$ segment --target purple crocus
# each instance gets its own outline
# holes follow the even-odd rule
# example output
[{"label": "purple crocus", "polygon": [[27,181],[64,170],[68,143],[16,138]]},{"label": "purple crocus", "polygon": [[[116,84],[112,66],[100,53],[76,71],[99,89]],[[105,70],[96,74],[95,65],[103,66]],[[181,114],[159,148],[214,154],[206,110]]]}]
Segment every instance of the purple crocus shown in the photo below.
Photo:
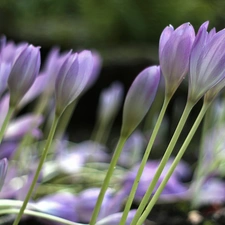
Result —
[{"label": "purple crocus", "polygon": [[23,50],[20,53],[16,58],[11,71],[9,75],[8,81],[8,85],[10,94],[10,105],[12,106],[16,106],[23,97],[25,94],[29,89],[35,80],[38,74],[40,67],[40,52],[39,47],[34,47],[33,45],[29,45],[27,46],[23,46]]},{"label": "purple crocus", "polygon": [[6,90],[7,86],[8,78],[13,64],[15,60],[18,55],[27,44],[25,43],[21,43],[18,45],[11,41],[7,42],[6,37],[2,37],[0,41],[1,45],[0,50],[0,97],[5,90]]},{"label": "purple crocus", "polygon": [[96,51],[92,51],[93,61],[93,67],[91,75],[90,75],[86,85],[82,93],[83,93],[93,85],[96,81],[97,80],[100,73],[100,71],[102,67],[102,59],[98,52]]},{"label": "purple crocus", "polygon": [[[78,214],[79,218],[79,222],[87,223],[90,221],[92,213],[94,209],[100,190],[99,188],[90,188],[81,192],[78,196],[78,200],[79,204],[78,203],[76,207],[76,211]],[[109,190],[107,191],[102,204],[100,213],[98,217],[98,219],[100,219],[104,217],[106,209],[106,206],[109,204],[110,200],[112,197],[113,196],[112,191]]]},{"label": "purple crocus", "polygon": [[193,26],[189,23],[185,23],[174,30],[173,26],[167,26],[163,31],[160,38],[159,47],[159,58],[161,70],[165,80],[166,94],[170,96],[174,93],[188,72],[189,66],[189,58],[193,43],[195,39],[195,32]]},{"label": "purple crocus", "polygon": [[141,72],[136,78],[132,84],[127,94],[124,105],[123,112],[123,121],[122,125],[121,134],[122,136],[127,137],[131,134],[141,121],[144,117],[148,111],[155,97],[157,91],[160,78],[160,67],[158,66],[150,66]]},{"label": "purple crocus", "polygon": [[[78,221],[78,214],[75,209],[76,209],[76,205],[79,204],[77,197],[71,193],[67,192],[60,192],[50,195],[46,196],[38,200],[34,205],[35,209],[37,210],[48,214],[57,216],[61,218],[76,222]],[[52,224],[56,225],[57,224],[61,224],[61,223],[45,220],[44,222],[48,224]]]},{"label": "purple crocus", "polygon": [[[184,184],[180,181],[185,178],[190,176],[190,170],[188,166],[185,162],[181,161],[178,165],[173,174],[169,180],[160,197],[161,202],[162,201],[174,201],[178,199],[180,199],[187,198],[188,190],[188,189],[185,184]],[[135,197],[136,200],[139,201],[142,199],[146,192],[157,170],[159,163],[159,161],[148,161],[145,167],[139,183]],[[124,186],[121,188],[129,194],[131,188],[133,183],[136,176],[139,165],[136,165],[131,171],[126,174],[122,185]],[[155,189],[158,188],[168,171],[174,159],[170,159],[167,163],[160,177]]]},{"label": "purple crocus", "polygon": [[225,75],[225,50],[224,52],[225,44],[225,31],[224,29],[216,33],[215,29],[212,29],[209,33],[207,30],[208,26],[208,22],[204,22],[201,26],[198,31],[196,38],[194,42],[190,57],[190,66],[189,87],[189,91],[188,96],[189,100],[194,101],[194,102],[198,100],[209,90],[224,79]]},{"label": "purple crocus", "polygon": [[123,95],[123,88],[122,84],[118,82],[114,82],[110,87],[102,91],[102,92],[100,95],[98,111],[98,117],[102,122],[106,124],[111,121],[110,120],[114,119],[114,117],[117,113],[119,109],[121,106]]},{"label": "purple crocus", "polygon": [[71,103],[81,94],[88,82],[92,73],[93,67],[93,60],[92,53],[89,51],[85,50],[79,53],[70,53],[69,55],[63,64],[56,79],[55,89],[56,99],[56,114],[61,115],[61,114],[67,106]]}]

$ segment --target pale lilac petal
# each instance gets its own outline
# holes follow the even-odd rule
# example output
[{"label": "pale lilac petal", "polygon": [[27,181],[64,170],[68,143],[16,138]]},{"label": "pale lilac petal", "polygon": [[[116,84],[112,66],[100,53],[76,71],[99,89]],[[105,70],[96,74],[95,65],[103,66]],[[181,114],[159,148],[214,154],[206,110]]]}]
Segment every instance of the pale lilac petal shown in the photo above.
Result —
[{"label": "pale lilac petal", "polygon": [[160,46],[159,54],[160,64],[161,70],[165,80],[167,94],[171,94],[175,91],[182,81],[188,72],[189,66],[189,58],[192,47],[195,37],[195,32],[193,26],[188,23],[183,24],[174,31],[170,30],[171,34],[167,36],[167,40],[165,44],[161,42],[159,43],[164,46]]},{"label": "pale lilac petal", "polygon": [[30,114],[22,116],[21,117],[11,122],[8,127],[5,133],[4,140],[6,140],[11,139],[9,140],[21,138],[26,134],[30,132],[32,133],[33,130],[37,130],[36,129],[43,121],[43,117],[39,115],[35,115]]},{"label": "pale lilac petal", "polygon": [[[59,192],[61,193],[57,193],[50,195],[49,195],[38,200],[34,205],[36,210],[52,215],[69,220],[73,222],[78,221],[78,217],[77,213],[75,209],[77,204],[79,204],[78,199],[72,193],[66,192]],[[52,222],[51,220],[51,224],[58,224],[60,223]]]},{"label": "pale lilac petal", "polygon": [[103,90],[100,95],[99,100],[98,115],[99,120],[104,121],[103,123],[106,123],[112,120],[119,110],[121,106],[122,102],[123,94],[123,88],[122,84],[118,82],[115,82],[111,84],[111,86],[106,89]]},{"label": "pale lilac petal", "polygon": [[159,44],[159,57],[161,57],[162,51],[165,45],[171,36],[174,30],[173,26],[171,25],[170,25],[166,27],[163,31],[160,37]]},{"label": "pale lilac petal", "polygon": [[151,105],[154,100],[157,90],[160,78],[160,67],[158,66],[151,66],[142,71],[136,78],[132,84],[127,94],[124,105],[123,114],[123,122],[121,132],[122,135],[126,137],[130,135],[138,125],[144,117],[148,111]]},{"label": "pale lilac petal", "polygon": [[225,69],[224,65],[225,61],[225,54],[223,50],[225,47],[225,30],[222,30],[216,33],[214,30],[209,33],[208,34],[207,29],[208,23],[204,23],[200,28],[197,35],[196,39],[194,43],[190,59],[190,66],[189,87],[189,91],[188,96],[192,101],[196,101],[200,99],[205,93],[216,85],[225,78]]},{"label": "pale lilac petal", "polygon": [[56,112],[57,114],[61,114],[67,106],[75,100],[82,92],[88,83],[89,80],[93,69],[93,61],[91,52],[85,50],[78,54],[77,53],[69,55],[67,59],[63,64],[59,72],[58,76],[56,80],[55,93],[56,91]]},{"label": "pale lilac petal", "polygon": [[9,76],[8,83],[10,94],[10,104],[15,105],[18,103],[29,89],[35,80],[40,68],[40,52],[39,47],[35,47],[31,45],[29,45],[19,54],[12,67],[12,69]]},{"label": "pale lilac petal", "polygon": [[[98,188],[91,188],[83,191],[78,195],[78,200],[79,204],[77,204],[76,209],[77,214],[78,212],[79,217],[79,221],[84,223],[88,223],[90,221],[95,205],[97,201],[98,196],[100,192],[100,189]],[[101,213],[103,213],[105,209],[105,207],[110,201],[112,194],[113,193],[109,190],[108,189],[103,200],[103,202],[101,208],[99,217],[101,217]],[[88,201],[88,205],[87,203]]]},{"label": "pale lilac petal", "polygon": [[33,84],[30,88],[26,93],[22,99],[19,103],[18,108],[21,108],[28,104],[28,103],[32,101],[42,93],[45,89],[48,84],[48,79],[47,75],[41,75],[37,77]]}]

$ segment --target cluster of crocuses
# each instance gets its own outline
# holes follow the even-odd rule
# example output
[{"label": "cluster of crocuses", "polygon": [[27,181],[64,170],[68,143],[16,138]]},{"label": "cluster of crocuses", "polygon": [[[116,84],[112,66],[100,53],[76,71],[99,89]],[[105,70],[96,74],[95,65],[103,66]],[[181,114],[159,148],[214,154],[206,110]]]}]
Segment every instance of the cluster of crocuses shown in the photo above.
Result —
[{"label": "cluster of crocuses", "polygon": [[[77,148],[72,154],[63,152],[70,147],[62,139],[65,127],[76,104],[81,96],[94,82],[97,78],[101,63],[99,55],[95,52],[85,50],[78,53],[72,51],[60,54],[58,49],[52,49],[46,64],[40,73],[40,48],[26,43],[16,45],[12,42],[7,42],[5,38],[1,38],[0,67],[0,92],[1,96],[0,109],[1,119],[0,142],[3,149],[2,158],[0,162],[0,184],[3,188],[1,196],[8,199],[0,200],[0,214],[17,214],[12,225],[17,225],[24,214],[38,217],[57,224],[74,224],[87,223],[91,225],[111,225],[115,224],[124,225],[139,225],[143,224],[162,193],[171,193],[171,189],[175,186],[178,197],[187,190],[178,180],[187,167],[180,161],[207,110],[225,84],[225,29],[218,32],[214,29],[208,32],[208,21],[201,25],[196,35],[192,25],[188,22],[175,29],[171,26],[166,27],[161,35],[159,45],[159,56],[160,66],[151,66],[143,70],[135,79],[126,96],[123,107],[122,125],[119,139],[111,160],[105,173],[101,173],[105,167],[98,170],[98,176],[103,175],[103,182],[100,189],[94,188],[84,190],[75,196],[70,193],[55,193],[36,202],[30,200],[35,188],[40,182],[44,182],[56,172],[58,167],[70,174],[78,176],[84,169],[95,171],[95,161],[107,161],[110,157],[102,150],[102,146],[96,143],[88,142],[78,152]],[[161,125],[168,105],[175,92],[188,73],[189,82],[187,102],[177,127],[160,162],[148,161],[150,153]],[[99,116],[92,137],[98,142],[105,143],[109,133],[110,128],[121,103],[123,90],[121,84],[115,83],[100,97]],[[143,155],[135,154],[142,146],[140,139],[132,138],[137,127],[148,112],[155,98],[162,73],[165,83],[165,95],[163,104],[149,141]],[[204,98],[202,108],[188,135],[175,158],[170,158],[172,152],[192,109],[201,98]],[[118,192],[113,192],[109,187],[111,179],[117,179],[113,175],[118,169],[115,165],[120,164],[130,167],[139,162],[130,173],[126,175]],[[33,114],[12,120],[20,109],[39,96]],[[43,115],[47,115],[46,126],[49,134],[45,143],[40,143],[42,131],[38,128],[44,121]],[[49,152],[55,156],[53,165],[45,162]],[[140,203],[137,210],[130,210],[135,197]],[[53,141],[53,137],[58,137],[59,141]],[[129,145],[130,137],[134,144]],[[30,145],[36,139],[38,143]],[[4,157],[11,158],[8,162]],[[122,210],[125,198],[125,206]],[[37,159],[38,154],[42,156]],[[50,128],[47,127],[50,122]]]}]

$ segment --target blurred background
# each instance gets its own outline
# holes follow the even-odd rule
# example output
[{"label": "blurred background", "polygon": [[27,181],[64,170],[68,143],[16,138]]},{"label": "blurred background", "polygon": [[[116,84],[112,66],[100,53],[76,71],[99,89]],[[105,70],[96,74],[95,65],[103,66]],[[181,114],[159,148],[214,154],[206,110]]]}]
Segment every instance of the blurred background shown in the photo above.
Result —
[{"label": "blurred background", "polygon": [[[185,22],[191,22],[196,29],[206,20],[210,20],[210,27],[216,27],[218,30],[223,28],[225,24],[225,0],[219,0],[147,0],[50,0],[0,0],[0,33],[6,35],[9,41],[11,39],[17,42],[26,41],[33,44],[41,46],[42,58],[43,62],[50,49],[54,46],[59,46],[62,51],[72,49],[76,50],[85,49],[93,49],[98,51],[103,59],[103,65],[100,76],[95,86],[85,94],[79,103],[69,126],[69,130],[73,131],[72,140],[79,141],[89,137],[94,125],[95,117],[95,111],[99,95],[102,89],[109,86],[114,80],[118,80],[123,83],[126,91],[137,74],[147,66],[158,63],[158,41],[161,33],[165,26],[171,24],[176,27]],[[184,104],[183,98],[186,99],[186,93],[181,88],[177,94],[178,98],[173,101],[168,112],[168,116],[173,113],[181,113],[183,108],[177,108],[173,106],[177,101],[181,104]],[[121,123],[121,112],[116,123],[119,127]],[[177,115],[169,122],[176,124]]]}]

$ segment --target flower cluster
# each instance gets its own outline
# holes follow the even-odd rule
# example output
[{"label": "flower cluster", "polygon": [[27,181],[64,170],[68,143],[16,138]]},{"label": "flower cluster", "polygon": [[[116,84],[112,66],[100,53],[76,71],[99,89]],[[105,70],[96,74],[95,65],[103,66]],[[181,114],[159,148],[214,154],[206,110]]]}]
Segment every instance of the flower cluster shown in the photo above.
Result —
[{"label": "flower cluster", "polygon": [[[114,152],[108,142],[112,136],[110,132],[114,121],[122,106],[124,90],[122,85],[118,80],[102,91],[97,109],[96,123],[90,139],[78,144],[70,143],[64,134],[67,125],[75,107],[82,96],[96,81],[100,73],[102,62],[100,55],[94,51],[84,50],[76,53],[72,50],[62,53],[57,47],[51,50],[42,68],[40,48],[27,43],[16,44],[3,37],[0,43],[0,187],[0,214],[18,214],[12,225],[18,225],[21,219],[28,219],[25,215],[37,217],[44,224],[70,224],[78,225],[84,223],[92,225],[143,225],[156,202],[191,201],[192,197],[196,200],[191,202],[195,207],[204,204],[225,202],[225,196],[223,192],[225,185],[217,176],[224,177],[224,118],[220,115],[221,126],[211,125],[208,133],[203,133],[199,163],[191,184],[184,182],[191,179],[191,170],[187,163],[181,160],[205,114],[215,98],[225,85],[225,29],[217,32],[214,28],[208,32],[208,22],[204,22],[196,33],[191,23],[185,23],[175,29],[170,25],[163,30],[159,42],[159,65],[151,65],[139,73],[131,85],[124,99],[121,129]],[[170,101],[186,76],[188,80],[187,102],[179,122],[169,143],[160,160],[149,160],[151,151],[163,137],[160,129],[165,123],[164,116]],[[193,107],[203,97],[203,105],[191,129],[176,155],[171,155]],[[164,100],[160,113],[154,112],[152,120],[155,123],[148,141],[146,131],[140,125],[149,111],[159,91],[164,91]],[[22,109],[29,104],[35,106],[32,112],[22,114]],[[165,91],[157,87],[164,78]],[[133,201],[139,205],[137,209],[131,209]],[[214,191],[213,199],[207,194]],[[214,192],[221,192],[220,199]],[[153,120],[158,116],[157,122]],[[214,105],[214,109],[220,110]]]}]

